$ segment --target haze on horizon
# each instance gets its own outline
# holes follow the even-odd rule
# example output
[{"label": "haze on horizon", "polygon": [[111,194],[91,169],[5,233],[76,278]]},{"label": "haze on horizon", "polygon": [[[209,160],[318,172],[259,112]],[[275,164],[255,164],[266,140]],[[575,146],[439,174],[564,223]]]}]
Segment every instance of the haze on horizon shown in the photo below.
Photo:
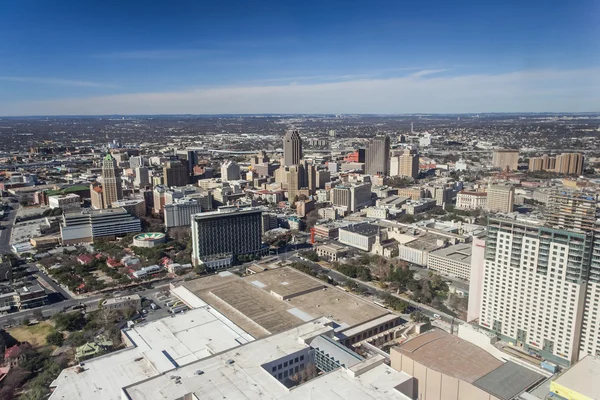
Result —
[{"label": "haze on horizon", "polygon": [[425,4],[384,1],[361,2],[327,1],[296,1],[148,2],[141,6],[133,2],[69,3],[50,4],[41,0],[5,4],[0,19],[0,37],[9,38],[0,42],[0,115],[215,114],[304,113],[382,114],[500,112],[600,112],[600,4],[584,0],[549,5],[543,1],[486,3],[471,0],[458,4],[436,1]]}]

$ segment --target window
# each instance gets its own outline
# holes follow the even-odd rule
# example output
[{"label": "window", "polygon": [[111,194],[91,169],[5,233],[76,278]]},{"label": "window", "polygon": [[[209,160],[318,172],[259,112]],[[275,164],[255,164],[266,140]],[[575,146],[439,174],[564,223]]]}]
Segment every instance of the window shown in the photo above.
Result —
[{"label": "window", "polygon": [[304,355],[301,355],[300,357],[300,361],[303,361],[304,359]]},{"label": "window", "polygon": [[299,359],[297,356],[294,360],[294,363],[298,363]]},{"label": "window", "polygon": [[278,366],[278,370],[281,370],[282,369],[282,365],[280,363]]},{"label": "window", "polygon": [[288,361],[284,362],[283,367],[287,367],[288,366],[288,362],[286,362]]},{"label": "window", "polygon": [[272,367],[272,372],[275,372],[277,369],[277,367],[275,366]]}]

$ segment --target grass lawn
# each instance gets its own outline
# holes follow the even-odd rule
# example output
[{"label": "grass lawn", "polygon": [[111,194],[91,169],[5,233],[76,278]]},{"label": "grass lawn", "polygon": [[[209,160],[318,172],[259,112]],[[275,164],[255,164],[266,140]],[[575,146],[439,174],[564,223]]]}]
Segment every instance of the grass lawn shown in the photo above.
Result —
[{"label": "grass lawn", "polygon": [[55,330],[54,326],[47,321],[43,321],[38,324],[29,326],[24,326],[10,329],[8,332],[11,336],[21,342],[26,341],[30,343],[35,347],[44,346],[46,345],[46,336],[50,333]]}]

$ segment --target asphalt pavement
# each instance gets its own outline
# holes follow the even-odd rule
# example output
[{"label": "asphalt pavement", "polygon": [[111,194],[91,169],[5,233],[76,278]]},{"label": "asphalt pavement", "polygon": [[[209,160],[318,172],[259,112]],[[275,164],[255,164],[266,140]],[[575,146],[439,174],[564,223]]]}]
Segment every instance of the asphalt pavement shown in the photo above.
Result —
[{"label": "asphalt pavement", "polygon": [[18,203],[11,203],[10,205],[14,208],[11,210],[6,210],[5,215],[2,221],[0,221],[0,225],[4,228],[0,230],[0,254],[6,254],[11,253],[10,240],[11,235],[14,224],[16,219],[17,211],[19,206]]},{"label": "asphalt pavement", "polygon": [[[97,295],[86,298],[80,299],[71,299],[28,310],[25,310],[0,316],[0,327],[5,327],[9,325],[14,326],[19,324],[24,318],[31,319],[35,318],[35,313],[39,313],[40,310],[45,318],[50,317],[57,313],[73,311],[73,306],[86,304],[88,311],[92,311],[98,308],[100,301],[111,297],[112,296],[100,295]],[[150,294],[163,290],[168,287],[169,283],[165,283],[152,288],[135,293],[142,297],[146,297]],[[126,295],[126,293],[122,293],[121,295]]]}]

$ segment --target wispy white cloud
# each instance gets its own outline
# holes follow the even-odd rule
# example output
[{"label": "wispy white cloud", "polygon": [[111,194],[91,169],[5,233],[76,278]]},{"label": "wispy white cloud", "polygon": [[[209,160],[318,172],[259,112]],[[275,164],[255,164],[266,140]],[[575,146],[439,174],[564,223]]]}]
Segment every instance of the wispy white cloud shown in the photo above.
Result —
[{"label": "wispy white cloud", "polygon": [[246,113],[426,113],[499,112],[583,111],[600,112],[600,68],[574,70],[543,70],[521,71],[499,74],[439,75],[430,74],[427,79],[411,74],[405,76],[386,79],[362,79],[332,82],[310,83],[294,80],[278,85],[257,85],[251,86],[200,88],[180,91],[121,94],[109,96],[0,104],[0,114],[11,115],[42,115],[65,114],[75,115],[106,114],[169,114],[186,113],[195,114]]},{"label": "wispy white cloud", "polygon": [[119,59],[132,59],[130,60],[143,59],[147,60],[150,59],[156,60],[165,59],[165,60],[172,59],[185,59],[213,55],[220,52],[215,50],[197,49],[155,49],[151,50],[135,50],[93,54],[92,57],[96,58]]},{"label": "wispy white cloud", "polygon": [[448,71],[448,69],[425,69],[414,73],[410,75],[415,78],[419,78],[444,72]]},{"label": "wispy white cloud", "polygon": [[17,82],[30,83],[40,84],[57,85],[72,86],[85,87],[96,87],[117,88],[117,85],[103,83],[90,81],[86,81],[63,79],[57,78],[35,77],[11,76],[0,76],[0,80],[5,81]]}]

